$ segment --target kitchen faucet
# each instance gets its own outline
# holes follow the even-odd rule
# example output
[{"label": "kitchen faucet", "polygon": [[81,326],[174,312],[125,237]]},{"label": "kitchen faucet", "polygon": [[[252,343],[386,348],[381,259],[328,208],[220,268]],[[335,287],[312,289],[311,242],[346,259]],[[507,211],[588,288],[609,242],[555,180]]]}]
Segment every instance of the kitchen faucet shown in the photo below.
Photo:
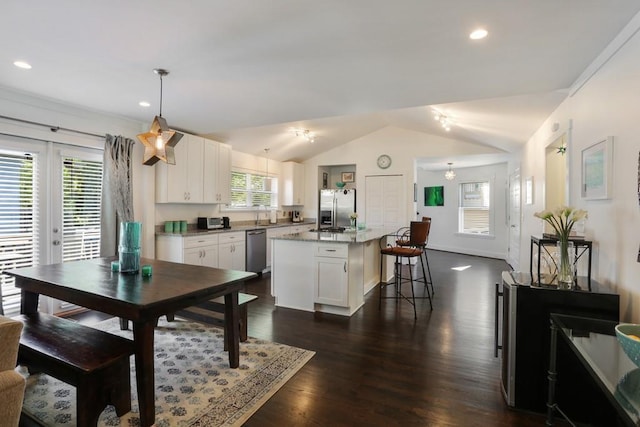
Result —
[{"label": "kitchen faucet", "polygon": [[257,207],[259,208],[256,211],[255,225],[258,226],[259,224],[260,214],[262,206],[263,207],[262,205]]}]

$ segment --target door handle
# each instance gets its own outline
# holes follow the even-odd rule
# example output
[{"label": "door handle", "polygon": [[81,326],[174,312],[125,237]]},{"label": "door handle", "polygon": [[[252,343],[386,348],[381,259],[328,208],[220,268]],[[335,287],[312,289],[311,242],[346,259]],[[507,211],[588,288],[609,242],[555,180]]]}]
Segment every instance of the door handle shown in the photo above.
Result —
[{"label": "door handle", "polygon": [[[494,341],[494,357],[498,357],[498,350],[501,350],[503,348],[499,340],[499,298],[504,296],[504,293],[500,291],[501,283],[495,283],[495,308]],[[504,322],[507,320],[503,318],[502,321]],[[504,305],[504,299],[503,302]]]}]

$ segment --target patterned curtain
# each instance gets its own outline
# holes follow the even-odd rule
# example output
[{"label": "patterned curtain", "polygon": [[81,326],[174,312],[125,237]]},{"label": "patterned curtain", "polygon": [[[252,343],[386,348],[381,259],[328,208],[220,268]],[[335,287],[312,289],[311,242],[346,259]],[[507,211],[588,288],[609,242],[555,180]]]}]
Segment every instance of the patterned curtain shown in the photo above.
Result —
[{"label": "patterned curtain", "polygon": [[101,212],[101,256],[112,256],[116,254],[117,240],[117,227],[119,222],[134,221],[132,187],[132,153],[135,141],[121,136],[114,136],[107,134],[105,140],[105,145],[103,167],[103,182]]}]

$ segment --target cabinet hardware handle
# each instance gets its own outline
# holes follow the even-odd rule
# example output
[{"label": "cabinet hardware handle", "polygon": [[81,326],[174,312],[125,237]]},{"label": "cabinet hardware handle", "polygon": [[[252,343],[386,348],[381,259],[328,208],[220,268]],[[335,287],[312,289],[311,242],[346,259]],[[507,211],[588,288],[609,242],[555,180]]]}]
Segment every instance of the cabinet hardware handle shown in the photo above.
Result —
[{"label": "cabinet hardware handle", "polygon": [[347,272],[347,264],[345,260],[344,265],[344,272]]},{"label": "cabinet hardware handle", "polygon": [[[502,350],[503,346],[502,347],[502,342],[499,342],[498,334],[499,332],[499,298],[504,296],[504,292],[501,292],[500,289],[501,284],[496,282],[495,287],[495,313],[494,336],[494,357],[498,357],[498,350]],[[503,323],[506,319],[502,319]],[[504,305],[504,299],[503,302]]]},{"label": "cabinet hardware handle", "polygon": [[329,252],[336,252],[336,250],[334,249],[327,249],[324,251]]}]

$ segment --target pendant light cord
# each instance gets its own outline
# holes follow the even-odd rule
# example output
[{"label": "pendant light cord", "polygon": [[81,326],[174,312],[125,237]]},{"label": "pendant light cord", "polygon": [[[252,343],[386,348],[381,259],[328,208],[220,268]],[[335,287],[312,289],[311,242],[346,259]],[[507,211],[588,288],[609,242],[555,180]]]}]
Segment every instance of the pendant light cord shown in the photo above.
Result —
[{"label": "pendant light cord", "polygon": [[160,107],[159,116],[162,117],[162,112],[163,94],[163,83],[162,74],[158,74],[160,75]]}]

